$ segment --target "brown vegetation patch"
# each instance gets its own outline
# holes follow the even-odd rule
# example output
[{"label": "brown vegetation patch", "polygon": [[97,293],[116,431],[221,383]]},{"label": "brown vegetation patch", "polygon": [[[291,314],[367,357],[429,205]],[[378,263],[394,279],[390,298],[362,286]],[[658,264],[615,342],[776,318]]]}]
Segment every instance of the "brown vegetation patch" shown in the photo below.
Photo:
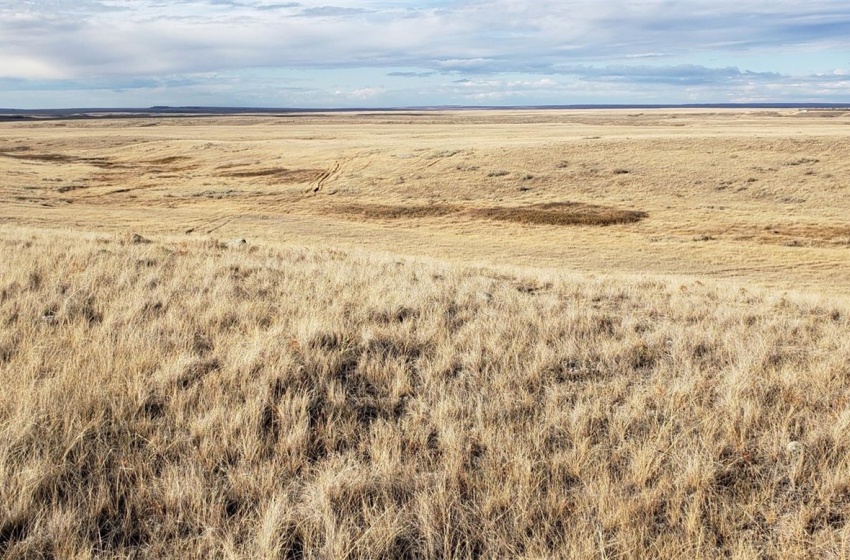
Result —
[{"label": "brown vegetation patch", "polygon": [[332,213],[368,219],[412,219],[419,218],[440,217],[460,212],[460,208],[456,206],[443,204],[427,205],[412,205],[408,206],[373,204],[347,204],[333,206],[327,210]]},{"label": "brown vegetation patch", "polygon": [[325,170],[319,169],[298,169],[276,168],[270,168],[266,169],[253,169],[238,171],[232,171],[221,174],[226,177],[243,178],[257,178],[264,177],[290,183],[306,183],[318,180]]},{"label": "brown vegetation patch", "polygon": [[50,153],[18,153],[0,152],[0,156],[19,160],[48,163],[81,163],[103,168],[118,167],[123,167],[123,164],[118,164],[104,157],[81,157],[64,154]]},{"label": "brown vegetation patch", "polygon": [[786,246],[821,245],[850,245],[850,226],[840,226],[809,224],[785,224],[783,225],[771,225],[764,228],[764,234],[760,237],[769,242],[777,242]]},{"label": "brown vegetation patch", "polygon": [[50,162],[69,163],[75,162],[79,160],[77,157],[63,154],[41,154],[19,153],[0,152],[0,156],[21,160],[32,161]]},{"label": "brown vegetation patch", "polygon": [[784,165],[790,166],[809,165],[819,163],[820,160],[816,158],[804,157],[799,158],[787,161]]},{"label": "brown vegetation patch", "polygon": [[57,192],[62,193],[64,193],[82,189],[84,189],[88,188],[87,186],[79,185],[65,185],[67,186],[62,186],[57,188]]},{"label": "brown vegetation patch", "polygon": [[544,225],[588,225],[603,226],[615,224],[623,224],[637,222],[648,216],[645,212],[632,210],[625,210],[612,207],[572,202],[558,202],[519,207],[500,207],[478,208],[469,210],[470,214],[476,217],[527,224]]},{"label": "brown vegetation patch", "polygon": [[186,156],[168,156],[160,158],[146,161],[145,163],[156,164],[171,164],[190,159]]},{"label": "brown vegetation patch", "polygon": [[232,197],[237,196],[242,192],[237,190],[231,189],[225,190],[210,190],[194,193],[189,196],[194,198],[198,198],[219,199]]},{"label": "brown vegetation patch", "polygon": [[589,225],[602,226],[637,222],[648,216],[644,211],[624,210],[605,206],[571,202],[558,202],[533,205],[521,207],[490,207],[466,209],[455,205],[446,204],[418,205],[349,204],[330,207],[326,212],[368,219],[388,219],[392,220],[440,217],[456,214],[488,219],[538,225]]}]

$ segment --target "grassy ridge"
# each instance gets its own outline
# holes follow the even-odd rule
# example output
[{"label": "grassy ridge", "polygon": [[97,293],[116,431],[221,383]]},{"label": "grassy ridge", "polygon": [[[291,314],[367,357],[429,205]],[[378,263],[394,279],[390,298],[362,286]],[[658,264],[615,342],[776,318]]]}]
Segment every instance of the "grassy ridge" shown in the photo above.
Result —
[{"label": "grassy ridge", "polygon": [[130,238],[97,239],[4,229],[0,238],[0,551],[10,558],[37,556],[219,556],[308,558],[377,557],[444,558],[501,557],[731,557],[847,555],[850,508],[850,466],[848,462],[850,323],[845,305],[806,301],[696,282],[556,277],[359,256],[328,250],[250,248],[233,250],[214,242],[132,244]]}]

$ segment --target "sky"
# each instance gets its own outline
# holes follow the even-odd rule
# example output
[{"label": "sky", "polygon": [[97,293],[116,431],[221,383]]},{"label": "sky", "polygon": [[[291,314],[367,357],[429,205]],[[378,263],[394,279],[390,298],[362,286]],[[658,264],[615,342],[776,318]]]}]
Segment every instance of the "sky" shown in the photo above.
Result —
[{"label": "sky", "polygon": [[645,104],[804,102],[850,102],[850,0],[601,0],[597,1],[431,0],[296,0],[0,0],[0,107],[22,109],[73,107],[229,106],[248,107],[398,107],[456,105]]}]

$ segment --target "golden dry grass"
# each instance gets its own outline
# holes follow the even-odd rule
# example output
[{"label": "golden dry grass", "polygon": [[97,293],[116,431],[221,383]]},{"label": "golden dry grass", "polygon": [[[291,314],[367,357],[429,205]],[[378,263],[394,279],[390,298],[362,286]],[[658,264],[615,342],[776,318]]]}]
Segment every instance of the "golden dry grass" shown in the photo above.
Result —
[{"label": "golden dry grass", "polygon": [[[632,274],[688,274],[788,290],[802,289],[850,295],[850,246],[848,178],[850,171],[850,114],[843,111],[540,111],[377,113],[331,115],[59,121],[0,124],[0,219],[11,224],[117,233],[241,237],[256,241],[336,246],[474,262]],[[565,202],[647,213],[645,218],[604,228],[482,219],[466,211],[484,208],[521,208]],[[381,217],[386,208],[460,207],[464,212],[411,219]],[[332,208],[361,208],[359,220]]]},{"label": "golden dry grass", "polygon": [[850,225],[850,113],[653,111],[545,112],[520,111],[0,123],[0,556],[12,558],[238,557],[249,558],[844,558],[850,556]]},{"label": "golden dry grass", "polygon": [[706,282],[582,276],[454,265],[328,250],[251,246],[234,250],[219,242],[137,238],[0,228],[0,548],[6,558],[61,557],[505,558],[725,557],[738,558],[847,557],[850,513],[850,310],[844,301],[798,298]]}]

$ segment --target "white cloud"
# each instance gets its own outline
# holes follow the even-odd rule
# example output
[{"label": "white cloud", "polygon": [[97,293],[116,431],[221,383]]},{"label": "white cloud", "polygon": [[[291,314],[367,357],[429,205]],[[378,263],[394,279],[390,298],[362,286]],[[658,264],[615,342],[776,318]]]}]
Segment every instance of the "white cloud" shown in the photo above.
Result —
[{"label": "white cloud", "polygon": [[557,61],[569,60],[590,62],[615,57],[654,57],[672,51],[679,53],[707,48],[756,48],[761,44],[837,42],[850,46],[850,10],[837,3],[806,4],[781,2],[691,2],[685,3],[608,1],[604,3],[518,2],[503,0],[492,2],[457,2],[440,8],[418,7],[409,3],[307,2],[302,3],[181,1],[166,3],[149,1],[56,3],[40,0],[1,9],[0,29],[10,44],[26,44],[30,55],[51,63],[60,63],[76,76],[125,71],[156,72],[165,67],[175,72],[206,67],[232,68],[268,65],[415,65],[440,70],[522,70],[527,67],[546,68]]},{"label": "white cloud", "polygon": [[[390,78],[417,77],[439,92],[441,74],[457,77],[492,76],[499,84],[480,95],[506,95],[505,91],[557,91],[570,81],[584,84],[614,82],[642,96],[641,84],[664,84],[690,97],[696,87],[716,95],[715,85],[734,93],[748,81],[777,83],[796,96],[806,88],[787,88],[794,73],[783,67],[783,53],[805,58],[819,78],[794,76],[815,94],[848,95],[841,74],[826,75],[850,64],[850,5],[843,1],[798,2],[789,0],[720,2],[711,0],[609,0],[605,2],[546,2],[462,0],[451,2],[312,0],[293,2],[277,0],[73,0],[0,0],[0,78],[19,80],[68,80],[77,88],[92,83],[214,72],[244,73],[246,68],[272,68],[326,71],[326,84],[315,84],[332,97],[334,76],[340,69],[375,68]],[[384,100],[392,92],[383,86],[364,99]],[[370,88],[366,84],[349,84],[341,90],[352,92]],[[736,61],[743,56],[759,63],[746,67]],[[829,82],[829,87],[813,87],[814,81]],[[252,85],[246,81],[244,95]]]},{"label": "white cloud", "polygon": [[387,92],[383,88],[367,87],[350,90],[336,90],[334,94],[345,99],[354,100],[366,100],[378,97]]},{"label": "white cloud", "polygon": [[0,78],[37,79],[62,79],[68,77],[59,66],[53,65],[49,61],[23,54],[6,54],[0,51]]}]

